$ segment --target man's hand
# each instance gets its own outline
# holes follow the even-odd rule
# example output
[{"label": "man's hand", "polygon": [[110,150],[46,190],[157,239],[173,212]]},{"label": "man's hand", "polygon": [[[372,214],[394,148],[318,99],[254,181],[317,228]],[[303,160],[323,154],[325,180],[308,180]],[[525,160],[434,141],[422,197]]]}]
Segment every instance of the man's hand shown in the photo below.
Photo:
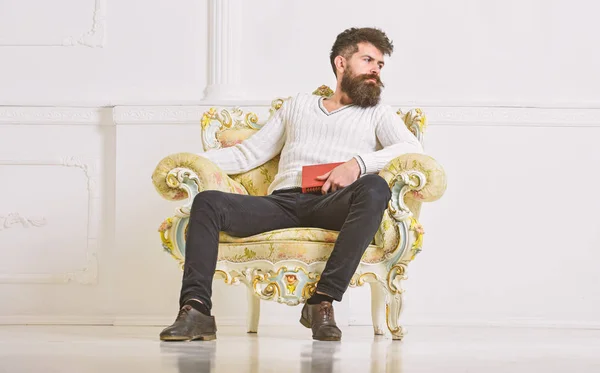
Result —
[{"label": "man's hand", "polygon": [[332,193],[351,184],[356,181],[360,174],[360,167],[354,158],[342,164],[325,174],[317,177],[317,180],[326,180],[321,190],[323,195],[325,194],[331,189]]}]

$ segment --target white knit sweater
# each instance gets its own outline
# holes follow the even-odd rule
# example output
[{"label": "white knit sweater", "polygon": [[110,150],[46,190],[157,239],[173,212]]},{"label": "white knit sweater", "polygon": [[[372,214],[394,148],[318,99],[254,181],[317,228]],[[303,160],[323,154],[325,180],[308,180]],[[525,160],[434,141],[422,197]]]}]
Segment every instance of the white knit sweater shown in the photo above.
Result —
[{"label": "white knit sweater", "polygon": [[231,147],[210,151],[200,154],[213,162],[228,174],[236,174],[248,171],[261,165],[281,153],[278,172],[268,189],[269,195],[274,190],[301,186],[301,170],[303,165],[344,162],[356,157],[361,169],[361,175],[379,172],[390,160],[404,153],[423,153],[423,147],[391,107],[382,105],[368,108],[362,108],[352,104],[330,112],[323,106],[321,97],[309,94],[300,94],[285,102],[272,118],[256,133],[241,143]]}]

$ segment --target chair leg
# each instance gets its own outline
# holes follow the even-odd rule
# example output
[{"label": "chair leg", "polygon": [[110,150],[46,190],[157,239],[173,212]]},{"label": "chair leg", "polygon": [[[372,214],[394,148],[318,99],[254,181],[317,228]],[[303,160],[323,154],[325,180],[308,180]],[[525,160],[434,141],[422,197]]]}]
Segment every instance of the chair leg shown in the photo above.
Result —
[{"label": "chair leg", "polygon": [[370,282],[371,296],[371,307],[372,319],[374,330],[374,335],[385,335],[385,317],[386,297],[387,291],[381,283],[377,282]]},{"label": "chair leg", "polygon": [[392,339],[397,340],[402,340],[405,334],[405,331],[403,327],[399,325],[399,319],[402,311],[403,303],[403,294],[400,292],[396,293],[390,293],[390,295],[386,301],[386,307],[387,325],[389,330],[392,335]]},{"label": "chair leg", "polygon": [[248,333],[257,333],[260,315],[260,298],[254,294],[253,288],[249,285],[247,292],[248,307],[247,322],[247,327]]}]

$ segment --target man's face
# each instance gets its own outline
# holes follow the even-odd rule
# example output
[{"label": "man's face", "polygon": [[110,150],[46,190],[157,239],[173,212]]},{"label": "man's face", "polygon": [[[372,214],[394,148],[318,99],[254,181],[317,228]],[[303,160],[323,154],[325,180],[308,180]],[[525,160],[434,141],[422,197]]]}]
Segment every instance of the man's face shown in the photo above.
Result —
[{"label": "man's face", "polygon": [[367,43],[359,43],[357,52],[353,54],[347,62],[346,68],[343,73],[341,84],[342,91],[347,94],[354,104],[363,107],[369,107],[377,105],[380,100],[381,91],[384,86],[380,79],[380,72],[384,65],[383,54],[375,47],[371,44]]}]

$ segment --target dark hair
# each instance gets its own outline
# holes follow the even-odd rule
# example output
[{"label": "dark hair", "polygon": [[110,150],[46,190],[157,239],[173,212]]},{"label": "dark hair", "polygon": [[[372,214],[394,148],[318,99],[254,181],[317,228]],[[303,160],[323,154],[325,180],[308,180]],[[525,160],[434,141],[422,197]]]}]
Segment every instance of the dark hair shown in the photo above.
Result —
[{"label": "dark hair", "polygon": [[338,35],[330,53],[330,62],[334,72],[337,77],[337,71],[334,60],[339,54],[348,59],[355,53],[358,51],[358,44],[362,42],[366,42],[373,45],[385,55],[391,56],[393,49],[393,44],[384,32],[375,28],[351,28],[344,31]]}]

